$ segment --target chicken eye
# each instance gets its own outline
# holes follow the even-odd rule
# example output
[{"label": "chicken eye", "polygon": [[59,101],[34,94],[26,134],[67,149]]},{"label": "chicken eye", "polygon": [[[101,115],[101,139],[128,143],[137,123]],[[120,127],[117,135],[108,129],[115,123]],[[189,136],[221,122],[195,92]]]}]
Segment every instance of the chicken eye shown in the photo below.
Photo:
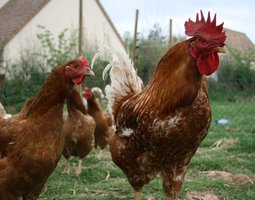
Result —
[{"label": "chicken eye", "polygon": [[207,44],[207,41],[205,39],[201,38],[200,37],[199,42],[202,44]]},{"label": "chicken eye", "polygon": [[73,68],[78,68],[78,66],[79,65],[75,64],[74,63]]}]

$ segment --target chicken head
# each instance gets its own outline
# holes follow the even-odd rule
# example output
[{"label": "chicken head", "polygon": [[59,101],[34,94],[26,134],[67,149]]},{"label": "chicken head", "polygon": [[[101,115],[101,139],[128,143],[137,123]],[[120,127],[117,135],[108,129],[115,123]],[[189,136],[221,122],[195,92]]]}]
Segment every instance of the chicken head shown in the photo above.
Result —
[{"label": "chicken head", "polygon": [[81,56],[80,55],[79,59],[70,61],[67,65],[65,69],[65,72],[66,76],[70,78],[74,84],[80,84],[85,80],[86,76],[94,76],[94,72],[90,69],[88,60],[85,57]]},{"label": "chicken head", "polygon": [[218,68],[219,64],[219,58],[218,53],[221,52],[221,53],[225,52],[224,48],[226,37],[225,33],[223,30],[223,23],[217,26],[216,23],[216,14],[211,22],[210,12],[209,11],[207,20],[206,21],[203,14],[201,10],[201,20],[199,20],[199,16],[197,14],[195,23],[190,19],[185,22],[185,31],[186,35],[190,36],[194,36],[194,41],[193,41],[189,50],[192,56],[197,62],[199,72],[203,75],[211,75]]}]

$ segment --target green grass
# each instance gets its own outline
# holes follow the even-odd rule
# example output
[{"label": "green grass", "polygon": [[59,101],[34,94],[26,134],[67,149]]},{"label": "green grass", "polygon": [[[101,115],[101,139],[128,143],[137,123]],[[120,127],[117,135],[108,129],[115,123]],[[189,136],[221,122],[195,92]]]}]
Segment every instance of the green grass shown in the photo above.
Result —
[{"label": "green grass", "polygon": [[[213,103],[211,104],[213,112],[213,119],[211,127],[208,135],[193,158],[180,194],[180,198],[183,198],[187,192],[191,191],[210,192],[216,194],[220,199],[229,200],[247,200],[254,199],[255,195],[255,184],[239,185],[219,179],[213,180],[201,174],[202,171],[215,170],[220,170],[236,174],[243,173],[255,179],[255,102],[250,102],[240,103],[235,102],[229,103]],[[133,199],[133,191],[120,169],[112,163],[108,147],[103,152],[101,159],[97,158],[99,151],[94,149],[83,161],[83,170],[79,178],[75,177],[75,169],[77,165],[77,159],[71,158],[71,168],[72,170],[70,175],[62,175],[64,164],[64,159],[62,158],[53,174],[49,178],[43,193],[40,197],[41,200],[56,199],[56,200],[63,199],[106,200],[121,199]],[[154,197],[154,199],[164,199],[164,195],[162,189],[162,183],[160,178],[157,178],[145,186],[142,195],[143,200],[149,197]],[[215,143],[225,139],[232,139],[237,142],[235,144],[223,149],[218,149],[212,148]],[[214,119],[226,118],[231,122],[226,125],[219,125],[215,124]]]}]

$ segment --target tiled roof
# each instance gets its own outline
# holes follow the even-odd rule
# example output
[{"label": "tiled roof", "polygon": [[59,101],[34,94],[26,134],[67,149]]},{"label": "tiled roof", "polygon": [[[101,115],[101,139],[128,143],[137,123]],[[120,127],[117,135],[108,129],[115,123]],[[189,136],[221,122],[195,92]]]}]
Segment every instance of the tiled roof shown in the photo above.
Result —
[{"label": "tiled roof", "polygon": [[252,41],[248,38],[246,34],[241,32],[235,31],[229,29],[225,29],[227,37],[226,42],[226,44],[227,48],[237,50],[241,52],[242,53],[246,53],[253,52],[255,55],[255,46]]},{"label": "tiled roof", "polygon": [[50,1],[51,0],[9,0],[0,10],[0,48],[5,46],[26,24]]}]

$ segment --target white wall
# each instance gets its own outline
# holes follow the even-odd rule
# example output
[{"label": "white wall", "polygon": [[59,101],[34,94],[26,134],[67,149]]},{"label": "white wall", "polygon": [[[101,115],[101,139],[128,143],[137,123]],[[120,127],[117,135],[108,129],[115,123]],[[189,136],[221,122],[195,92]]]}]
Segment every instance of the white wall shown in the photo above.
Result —
[{"label": "white wall", "polygon": [[10,0],[0,0],[0,8],[6,3]]},{"label": "white wall", "polygon": [[[49,30],[56,36],[60,33],[66,28],[78,28],[79,12],[79,0],[52,0],[13,38],[10,42],[6,45],[4,53],[4,60],[7,62],[12,63],[19,58],[20,52],[25,49],[32,46],[37,42],[39,44],[36,37],[36,34],[39,30],[37,25],[43,25]],[[108,22],[94,0],[83,0],[83,6],[84,32],[89,42],[99,47],[104,44],[110,44],[116,48],[124,48]]]},{"label": "white wall", "polygon": [[86,38],[93,43],[95,43],[100,46],[103,45],[107,45],[111,44],[114,47],[118,49],[120,48],[124,48],[117,37],[104,15],[99,8],[95,0],[86,0],[84,1],[83,2],[83,6],[84,26],[84,31],[86,35]]}]

